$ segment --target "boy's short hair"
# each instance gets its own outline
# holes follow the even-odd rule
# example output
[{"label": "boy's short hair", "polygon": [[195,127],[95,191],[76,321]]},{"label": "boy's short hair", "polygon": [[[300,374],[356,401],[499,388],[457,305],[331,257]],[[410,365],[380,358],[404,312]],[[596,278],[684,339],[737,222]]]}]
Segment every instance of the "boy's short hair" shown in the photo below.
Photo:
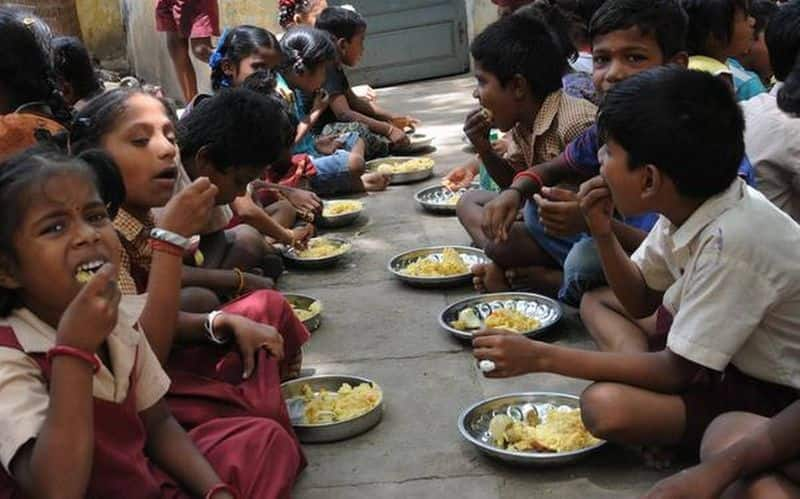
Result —
[{"label": "boy's short hair", "polygon": [[286,119],[280,99],[259,94],[247,88],[224,89],[212,97],[204,100],[178,122],[177,129],[177,139],[184,165],[191,163],[200,149],[205,148],[209,159],[217,170],[224,173],[230,168],[261,166],[266,166],[276,160],[281,152]]},{"label": "boy's short hair", "polygon": [[526,79],[533,94],[540,100],[562,87],[562,77],[566,69],[568,54],[542,19],[537,16],[513,14],[502,18],[491,24],[475,38],[470,47],[472,57],[488,72],[494,75],[502,85],[506,85],[515,75],[520,75]]},{"label": "boy's short hair", "polygon": [[652,35],[656,40],[666,61],[681,52],[686,50],[686,40],[689,20],[685,12],[681,7],[677,0],[607,0],[595,13],[590,22],[589,29],[589,37],[592,44],[598,36],[603,36],[615,31],[627,30],[634,27],[638,28],[643,35]]},{"label": "boy's short hair", "polygon": [[724,43],[728,43],[732,36],[733,22],[735,14],[737,8],[749,12],[749,0],[681,0],[681,4],[689,17],[689,29],[687,37],[687,44],[691,55],[704,55],[705,46],[710,35]]},{"label": "boy's short hair", "polygon": [[800,64],[800,2],[794,1],[779,7],[778,11],[767,26],[765,37],[770,59],[770,62],[777,80],[785,82],[795,66]]},{"label": "boy's short hair", "polygon": [[750,0],[749,13],[755,20],[754,29],[755,36],[761,33],[764,32],[771,18],[779,9],[778,5],[773,0]]},{"label": "boy's short hair", "polygon": [[315,24],[315,28],[328,32],[337,39],[351,40],[357,34],[366,30],[367,24],[364,18],[358,13],[351,9],[340,7],[328,7],[322,11]]},{"label": "boy's short hair", "polygon": [[735,178],[744,154],[744,121],[742,113],[729,88],[722,80],[704,72],[666,67],[659,67],[636,75],[614,86],[603,102],[598,119],[598,126],[602,136],[613,140],[626,150],[631,168],[652,164],[671,179],[681,195],[698,199],[706,199],[726,190]]}]

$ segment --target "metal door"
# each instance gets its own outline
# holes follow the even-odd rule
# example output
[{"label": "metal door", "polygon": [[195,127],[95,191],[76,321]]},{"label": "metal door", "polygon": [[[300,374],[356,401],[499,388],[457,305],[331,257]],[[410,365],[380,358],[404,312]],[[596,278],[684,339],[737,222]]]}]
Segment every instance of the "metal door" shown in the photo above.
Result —
[{"label": "metal door", "polygon": [[464,0],[337,0],[328,2],[332,5],[352,4],[366,19],[368,24],[365,55],[358,67],[347,71],[353,84],[369,82],[372,86],[380,86],[461,73],[469,71],[469,61],[466,8]]}]

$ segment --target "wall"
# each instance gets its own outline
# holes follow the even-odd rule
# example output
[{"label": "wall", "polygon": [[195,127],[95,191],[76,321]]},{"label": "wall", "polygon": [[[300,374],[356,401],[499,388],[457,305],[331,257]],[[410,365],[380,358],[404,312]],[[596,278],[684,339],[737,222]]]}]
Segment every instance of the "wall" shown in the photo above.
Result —
[{"label": "wall", "polygon": [[82,33],[82,39],[92,54],[100,59],[107,59],[125,57],[125,36],[119,0],[75,0]]},{"label": "wall", "polygon": [[73,0],[14,0],[11,2],[1,2],[5,5],[30,9],[37,15],[50,25],[51,29],[58,35],[65,35],[76,36],[80,35],[80,28]]},{"label": "wall", "polygon": [[466,4],[468,19],[469,38],[472,40],[491,23],[497,19],[497,6],[487,0],[465,0]]}]

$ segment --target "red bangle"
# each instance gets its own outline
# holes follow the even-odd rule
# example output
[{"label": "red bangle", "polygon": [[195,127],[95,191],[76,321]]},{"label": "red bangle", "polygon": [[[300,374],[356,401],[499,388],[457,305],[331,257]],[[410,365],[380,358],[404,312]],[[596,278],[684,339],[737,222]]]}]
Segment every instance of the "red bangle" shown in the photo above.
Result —
[{"label": "red bangle", "polygon": [[515,175],[513,179],[512,183],[516,181],[521,178],[528,178],[536,182],[539,188],[544,187],[544,182],[539,174],[531,170],[523,170]]},{"label": "red bangle", "polygon": [[231,494],[234,498],[238,499],[239,495],[234,488],[229,485],[225,483],[219,483],[214,486],[205,494],[204,499],[212,499],[213,495],[219,492],[225,491]]},{"label": "red bangle", "polygon": [[184,251],[182,247],[162,240],[150,239],[149,244],[150,242],[151,250],[164,253],[171,255],[181,257],[184,255]]},{"label": "red bangle", "polygon": [[57,345],[48,350],[46,357],[49,364],[52,361],[54,357],[61,356],[70,356],[81,360],[91,365],[92,366],[93,374],[98,372],[100,368],[100,363],[96,355],[90,353],[84,350],[64,345]]}]

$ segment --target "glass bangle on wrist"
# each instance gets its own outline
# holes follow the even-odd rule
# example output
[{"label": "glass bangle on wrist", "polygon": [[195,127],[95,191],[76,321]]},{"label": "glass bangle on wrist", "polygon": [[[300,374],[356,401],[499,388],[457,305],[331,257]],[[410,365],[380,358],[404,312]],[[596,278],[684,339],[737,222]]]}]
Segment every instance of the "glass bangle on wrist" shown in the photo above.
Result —
[{"label": "glass bangle on wrist", "polygon": [[64,345],[56,345],[47,351],[46,356],[47,361],[50,362],[56,357],[61,356],[69,356],[80,360],[88,364],[92,369],[93,374],[98,372],[100,368],[100,362],[97,357],[97,356],[85,350]]},{"label": "glass bangle on wrist", "polygon": [[215,334],[214,329],[214,322],[216,319],[223,312],[215,310],[208,314],[204,326],[208,338],[214,343],[220,345],[226,344],[229,340],[226,338],[221,338]]}]

